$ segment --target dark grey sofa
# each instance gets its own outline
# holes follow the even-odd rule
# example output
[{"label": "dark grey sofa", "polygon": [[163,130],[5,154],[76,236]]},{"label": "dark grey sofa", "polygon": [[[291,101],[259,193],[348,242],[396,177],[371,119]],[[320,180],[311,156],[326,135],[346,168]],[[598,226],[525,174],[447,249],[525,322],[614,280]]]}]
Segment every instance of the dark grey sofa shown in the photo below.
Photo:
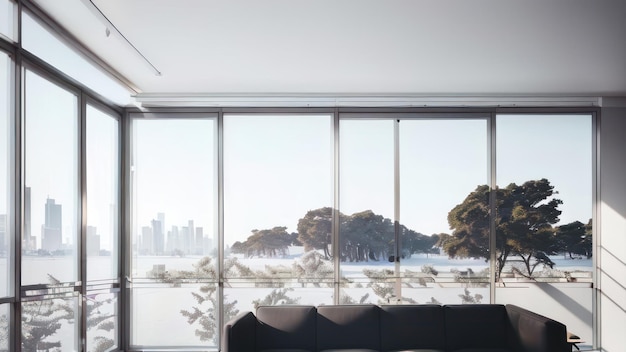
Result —
[{"label": "dark grey sofa", "polygon": [[561,323],[514,305],[481,304],[477,305],[355,305],[297,306],[291,305],[258,307],[256,314],[249,312],[240,314],[225,325],[223,330],[221,352],[464,352],[570,352],[571,348],[566,339],[566,327]]}]

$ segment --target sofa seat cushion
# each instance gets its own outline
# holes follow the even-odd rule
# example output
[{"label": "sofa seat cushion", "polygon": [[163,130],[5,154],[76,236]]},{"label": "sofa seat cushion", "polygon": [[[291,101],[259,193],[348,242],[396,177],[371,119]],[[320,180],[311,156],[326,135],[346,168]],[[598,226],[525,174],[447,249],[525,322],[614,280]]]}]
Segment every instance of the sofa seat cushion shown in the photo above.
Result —
[{"label": "sofa seat cushion", "polygon": [[405,350],[391,351],[386,351],[389,352],[445,352],[444,350],[440,349],[403,349]]},{"label": "sofa seat cushion", "polygon": [[351,349],[329,349],[319,351],[321,352],[379,352],[381,351],[369,349],[353,348],[349,348]]},{"label": "sofa seat cushion", "polygon": [[471,348],[467,349],[462,349],[454,350],[451,352],[516,352],[514,351],[509,349],[493,348]]}]

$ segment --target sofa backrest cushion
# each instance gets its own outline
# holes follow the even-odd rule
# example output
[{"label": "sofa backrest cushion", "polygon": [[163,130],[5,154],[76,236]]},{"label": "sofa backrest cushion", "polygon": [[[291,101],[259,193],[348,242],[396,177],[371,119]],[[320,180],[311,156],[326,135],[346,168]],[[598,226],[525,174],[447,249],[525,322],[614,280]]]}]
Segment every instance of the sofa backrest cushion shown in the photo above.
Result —
[{"label": "sofa backrest cushion", "polygon": [[317,308],[318,315],[317,322],[317,346],[319,351],[331,349],[363,349],[380,350],[380,337],[379,318],[380,307],[373,305],[322,305]]},{"label": "sofa backrest cushion", "polygon": [[510,330],[506,310],[503,305],[491,304],[468,304],[466,305],[447,305],[443,307],[445,315],[445,327],[447,349],[452,350],[478,348],[497,348],[504,349],[509,347],[508,342],[508,338]]},{"label": "sofa backrest cushion", "polygon": [[571,346],[566,342],[566,326],[559,322],[546,317],[524,309],[514,305],[505,305],[514,334],[512,336],[516,343],[523,347],[524,350],[538,352],[564,352],[572,350]]},{"label": "sofa backrest cushion", "polygon": [[381,306],[380,318],[381,330],[381,351],[397,351],[421,349],[433,349],[444,350],[445,344],[444,309],[439,305],[385,305]]},{"label": "sofa backrest cushion", "polygon": [[[221,347],[221,351],[225,351],[254,352],[256,343],[255,334],[257,320],[255,316],[252,312],[242,312],[230,320],[225,324],[222,332]],[[243,339],[239,336],[252,336],[253,338]]]},{"label": "sofa backrest cushion", "polygon": [[316,321],[317,315],[315,306],[277,305],[279,306],[262,306],[258,307],[256,312],[257,322],[256,334],[257,346],[257,351],[278,350],[284,349],[314,351],[316,350]]}]

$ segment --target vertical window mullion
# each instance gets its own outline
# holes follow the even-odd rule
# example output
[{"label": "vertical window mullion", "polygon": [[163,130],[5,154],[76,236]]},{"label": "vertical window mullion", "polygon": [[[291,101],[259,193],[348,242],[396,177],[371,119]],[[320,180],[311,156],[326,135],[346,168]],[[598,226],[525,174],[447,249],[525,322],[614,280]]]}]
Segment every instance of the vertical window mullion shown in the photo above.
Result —
[{"label": "vertical window mullion", "polygon": [[79,306],[81,310],[80,319],[81,324],[79,330],[80,334],[79,339],[80,348],[84,351],[86,349],[87,317],[86,311],[87,305],[85,301],[87,288],[87,272],[86,243],[87,209],[87,182],[86,167],[87,163],[86,156],[86,99],[83,93],[78,100],[78,142],[79,146],[78,151],[79,160],[78,173],[79,180],[78,189],[78,204],[79,212],[78,221],[79,225],[78,244],[78,261],[80,284]]},{"label": "vertical window mullion", "polygon": [[488,143],[489,157],[488,164],[489,186],[491,191],[489,193],[489,214],[490,212],[489,224],[490,228],[489,233],[489,252],[490,254],[489,263],[490,303],[496,303],[496,249],[496,217],[497,213],[496,200],[497,178],[496,157],[497,153],[496,146],[497,135],[496,134],[496,122],[495,113],[492,113],[488,121],[488,135]]}]

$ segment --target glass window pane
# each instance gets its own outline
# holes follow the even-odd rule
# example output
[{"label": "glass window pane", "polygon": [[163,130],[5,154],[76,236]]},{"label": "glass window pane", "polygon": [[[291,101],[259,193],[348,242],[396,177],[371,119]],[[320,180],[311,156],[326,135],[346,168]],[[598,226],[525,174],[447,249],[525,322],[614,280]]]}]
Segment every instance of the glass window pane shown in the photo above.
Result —
[{"label": "glass window pane", "polygon": [[87,205],[87,277],[88,281],[107,279],[116,279],[118,275],[119,228],[118,224],[119,204],[119,120],[89,105],[87,109],[86,141]]},{"label": "glass window pane", "polygon": [[502,276],[514,274],[523,279],[549,278],[591,283],[592,263],[591,223],[592,213],[592,180],[593,172],[592,117],[588,115],[498,115],[497,124],[497,172],[500,189],[498,193],[498,215],[499,227],[503,229],[497,233],[501,243],[517,243],[505,261],[511,265],[504,269]]},{"label": "glass window pane", "polygon": [[25,135],[25,156],[24,225],[22,253],[22,285],[47,284],[53,281],[72,282],[77,280],[77,231],[78,225],[77,166],[78,162],[77,143],[77,96],[61,88],[31,71],[25,71],[24,117]]},{"label": "glass window pane", "polygon": [[527,308],[560,321],[590,344],[592,340],[593,304],[592,212],[593,206],[593,116],[588,114],[572,115],[497,115],[497,174],[499,188],[497,194],[497,246],[499,259],[502,263],[498,277],[501,284],[496,290],[497,303],[511,303],[524,301]]},{"label": "glass window pane", "polygon": [[340,225],[339,242],[341,278],[344,285],[350,284],[341,291],[340,303],[376,303],[389,300],[397,294],[394,289],[395,273],[394,263],[388,261],[389,256],[393,255],[395,250],[394,229],[394,120],[354,119],[341,119],[340,124]]},{"label": "glass window pane", "polygon": [[78,351],[79,339],[78,331],[79,313],[78,298],[74,297],[68,298],[51,298],[47,299],[23,302],[21,306],[22,312],[21,322],[22,336],[21,346],[23,352],[42,351]]},{"label": "glass window pane", "polygon": [[133,278],[150,278],[154,270],[193,270],[193,265],[205,256],[216,257],[217,236],[216,227],[216,148],[216,120],[204,118],[192,119],[138,119],[133,119],[133,190]]},{"label": "glass window pane", "polygon": [[16,33],[15,25],[16,23],[15,19],[16,17],[16,8],[15,1],[9,0],[0,0],[0,37],[4,36],[9,39],[15,41]]},{"label": "glass window pane", "polygon": [[[194,118],[168,115],[158,119],[136,117],[132,121],[132,196],[133,202],[132,275],[137,283],[132,289],[131,314],[131,342],[133,346],[173,347],[189,347],[206,346],[207,341],[213,341],[213,336],[197,337],[195,331],[203,327],[188,322],[188,318],[183,311],[192,309],[195,294],[204,295],[198,285],[185,286],[184,281],[206,281],[208,286],[215,287],[218,279],[217,266],[217,224],[216,220],[217,188],[217,119],[199,115]],[[215,330],[216,321],[200,322]],[[178,332],[175,337],[166,335],[174,329]],[[155,310],[155,305],[164,308]]]},{"label": "glass window pane", "polygon": [[118,294],[114,293],[88,293],[86,297],[87,327],[87,352],[102,352],[111,350],[119,345],[118,338],[119,317],[118,308]]},{"label": "glass window pane", "polygon": [[[217,348],[217,338],[219,334],[219,329],[215,320],[220,308],[216,303],[217,283],[207,283],[202,285],[195,284],[171,285],[135,285],[132,291],[131,303],[132,307],[131,340],[131,346],[135,347],[156,346],[166,348],[182,347],[191,348]],[[209,299],[199,302],[196,296]]]},{"label": "glass window pane", "polygon": [[11,219],[13,215],[11,203],[12,198],[10,193],[14,188],[11,184],[11,177],[10,173],[14,169],[12,160],[13,146],[11,115],[12,108],[10,103],[12,94],[10,88],[12,81],[10,78],[12,60],[4,53],[0,52],[0,297],[11,296],[12,269],[12,238],[13,232],[11,224]]},{"label": "glass window pane", "polygon": [[481,204],[481,212],[475,212],[476,218],[469,219],[458,215],[458,209],[466,208],[475,192],[488,189],[488,131],[486,119],[404,119],[399,121],[400,195],[400,212],[402,256],[400,263],[402,282],[402,298],[409,303],[435,303],[450,304],[473,303],[489,303],[489,244],[488,197]]},{"label": "glass window pane", "polygon": [[[330,115],[224,115],[224,236],[226,261],[224,265],[224,275],[230,284],[241,281],[253,286],[255,282],[263,287],[279,289],[297,284],[315,289],[332,287],[333,273],[330,243],[332,204],[332,119]],[[290,299],[304,301],[295,291],[288,294]],[[238,304],[248,306],[253,303],[249,300]]]},{"label": "glass window pane", "polygon": [[62,41],[57,38],[53,33],[43,26],[28,13],[24,11],[22,13],[22,46],[43,60],[86,86],[117,104],[122,106],[130,104],[131,100],[129,91],[117,81],[111,78],[93,64],[80,55],[73,49]]}]

